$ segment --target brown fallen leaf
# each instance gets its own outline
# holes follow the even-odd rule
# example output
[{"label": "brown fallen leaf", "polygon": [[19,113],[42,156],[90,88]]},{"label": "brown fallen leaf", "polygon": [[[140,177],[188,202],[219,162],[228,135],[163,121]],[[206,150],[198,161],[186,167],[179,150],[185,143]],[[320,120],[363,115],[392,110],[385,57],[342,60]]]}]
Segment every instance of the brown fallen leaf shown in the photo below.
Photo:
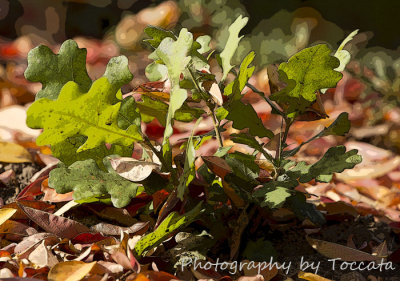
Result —
[{"label": "brown fallen leaf", "polygon": [[63,262],[57,264],[50,269],[48,276],[48,281],[77,281],[82,279],[90,273],[94,266],[95,266],[96,262],[86,263],[79,261],[69,261]]},{"label": "brown fallen leaf", "polygon": [[78,235],[78,234],[86,232],[90,232],[90,229],[84,225],[80,223],[70,219],[58,216],[42,211],[20,205],[20,207],[25,213],[28,217],[47,232],[52,233],[62,238],[67,238],[71,239]]},{"label": "brown fallen leaf", "polygon": [[0,226],[0,237],[4,236],[7,240],[19,242],[25,236],[29,236],[37,233],[37,230],[22,223],[16,221],[10,220],[8,220]]},{"label": "brown fallen leaf", "polygon": [[89,210],[101,218],[118,222],[119,223],[126,226],[132,226],[137,220],[132,217],[127,210],[122,208],[118,208],[101,205],[96,205],[92,204],[94,205],[88,206]]},{"label": "brown fallen leaf", "polygon": [[32,158],[30,153],[22,146],[14,143],[8,142],[0,142],[0,162],[13,163],[17,163],[32,162]]},{"label": "brown fallen leaf", "polygon": [[345,246],[338,244],[317,239],[312,238],[306,235],[307,240],[312,247],[321,254],[327,257],[332,259],[339,258],[343,261],[372,261],[379,260],[382,258],[356,249]]},{"label": "brown fallen leaf", "polygon": [[16,209],[15,213],[12,217],[12,219],[17,220],[21,220],[28,219],[27,215],[25,213],[19,206],[20,205],[37,209],[48,212],[53,212],[54,208],[55,210],[55,205],[49,204],[45,202],[41,201],[40,201],[19,200],[18,202],[14,202],[6,205],[3,207],[7,208],[11,208]]}]

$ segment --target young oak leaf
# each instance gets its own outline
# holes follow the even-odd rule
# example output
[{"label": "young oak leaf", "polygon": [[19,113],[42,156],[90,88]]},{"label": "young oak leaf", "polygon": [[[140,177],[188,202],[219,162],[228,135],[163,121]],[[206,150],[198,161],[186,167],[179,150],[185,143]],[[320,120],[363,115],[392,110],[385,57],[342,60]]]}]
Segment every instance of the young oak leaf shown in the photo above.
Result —
[{"label": "young oak leaf", "polygon": [[49,177],[49,187],[54,188],[57,192],[62,194],[74,191],[73,196],[74,200],[84,202],[93,198],[103,196],[109,194],[112,202],[115,207],[120,208],[124,207],[137,195],[138,185],[121,177],[115,173],[108,173],[103,171],[99,168],[94,160],[89,159],[84,161],[78,161],[68,167],[64,165],[51,171]]},{"label": "young oak leaf", "polygon": [[316,181],[321,182],[329,182],[332,178],[333,173],[339,173],[347,169],[351,169],[362,161],[362,157],[356,153],[359,152],[355,149],[346,152],[345,146],[338,146],[329,148],[322,158],[317,162],[310,166],[304,165],[304,170],[301,174],[299,181],[304,183],[310,181],[315,178]]},{"label": "young oak leaf", "polygon": [[271,95],[271,99],[277,102],[281,105],[287,106],[286,111],[289,117],[293,118],[302,112],[316,100],[316,91],[325,88],[330,88],[335,87],[338,81],[342,78],[342,74],[334,69],[338,67],[340,63],[338,59],[330,55],[331,51],[327,45],[321,44],[302,50],[290,58],[287,63],[281,63],[279,67],[279,72],[280,80],[289,86],[280,91]]},{"label": "young oak leaf", "polygon": [[193,40],[193,35],[184,28],[180,32],[179,36],[176,41],[169,37],[163,39],[155,51],[155,54],[160,58],[167,68],[168,73],[168,77],[171,82],[171,87],[170,102],[167,115],[163,141],[163,152],[169,162],[170,162],[172,157],[169,143],[169,139],[173,132],[172,124],[175,113],[183,104],[187,98],[187,90],[181,89],[179,83],[181,74],[185,69],[192,57],[187,56],[191,48]]},{"label": "young oak leaf", "polygon": [[78,134],[87,136],[87,140],[79,148],[77,152],[88,150],[101,146],[105,143],[115,144],[123,146],[130,146],[137,141],[142,140],[138,127],[135,125],[131,125],[125,130],[118,127],[118,114],[120,107],[120,102],[113,104],[116,99],[116,95],[115,88],[109,83],[107,78],[103,77],[94,82],[88,93],[85,94],[81,92],[78,85],[74,82],[70,81],[63,87],[57,100],[53,101],[45,98],[35,101],[28,110],[27,115],[27,125],[32,128],[44,128],[43,132],[37,139],[38,145],[53,145],[61,142],[68,138]]},{"label": "young oak leaf", "polygon": [[235,22],[231,24],[228,30],[229,30],[229,36],[223,51],[221,52],[220,56],[222,64],[223,71],[223,75],[222,80],[225,80],[230,70],[232,69],[231,60],[237,48],[240,41],[243,36],[239,37],[239,33],[247,23],[248,22],[248,18],[247,17],[243,17],[240,15],[235,21]]},{"label": "young oak leaf", "polygon": [[[336,51],[334,55],[335,57],[339,59],[340,63],[340,64],[335,70],[340,72],[344,71],[345,67],[349,63],[351,58],[351,54],[346,50],[344,50],[344,46],[354,38],[357,34],[359,30],[357,29],[356,29],[347,36],[340,45]],[[325,89],[321,89],[321,93],[325,93],[328,89],[326,87]]]},{"label": "young oak leaf", "polygon": [[36,100],[43,97],[51,99],[56,99],[63,85],[70,81],[76,82],[79,86],[81,91],[86,92],[90,87],[92,82],[87,73],[86,68],[86,49],[80,49],[75,41],[71,40],[66,40],[61,46],[58,54],[54,54],[47,46],[41,45],[31,50],[28,54],[28,66],[24,74],[26,79],[33,82],[40,82],[43,86],[36,96]]}]

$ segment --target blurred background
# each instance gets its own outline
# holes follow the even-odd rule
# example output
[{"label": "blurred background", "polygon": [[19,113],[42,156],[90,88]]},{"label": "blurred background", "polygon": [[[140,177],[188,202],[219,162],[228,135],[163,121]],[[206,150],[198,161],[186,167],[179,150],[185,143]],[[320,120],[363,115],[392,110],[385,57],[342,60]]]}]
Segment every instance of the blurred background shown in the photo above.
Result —
[{"label": "blurred background", "polygon": [[[92,80],[101,77],[110,58],[124,53],[129,59],[130,67],[136,78],[123,91],[128,92],[146,81],[145,68],[150,61],[147,57],[151,50],[143,42],[143,29],[149,24],[176,31],[183,27],[188,28],[195,37],[206,34],[212,37],[211,46],[218,50],[222,49],[228,36],[227,27],[240,15],[249,16],[249,22],[242,32],[244,36],[234,59],[237,66],[250,50],[256,51],[256,74],[251,81],[268,94],[268,79],[265,66],[272,63],[280,63],[301,49],[319,43],[326,43],[334,50],[348,34],[358,28],[360,33],[345,47],[353,56],[335,94],[326,95],[328,113],[339,106],[341,111],[349,111],[356,138],[398,152],[400,148],[400,110],[400,95],[400,39],[397,28],[400,24],[400,1],[347,1],[343,0],[327,1],[305,1],[295,0],[277,1],[237,0],[179,0],[173,1],[127,0],[0,0],[0,108],[16,105],[24,106],[33,101],[34,95],[40,88],[42,84],[26,82],[23,75],[29,50],[40,44],[45,44],[57,52],[60,45],[64,40],[71,38],[78,42],[79,48],[87,48],[87,68]],[[269,108],[255,105],[257,111],[268,122]],[[9,122],[0,120],[0,130],[18,126]]]}]

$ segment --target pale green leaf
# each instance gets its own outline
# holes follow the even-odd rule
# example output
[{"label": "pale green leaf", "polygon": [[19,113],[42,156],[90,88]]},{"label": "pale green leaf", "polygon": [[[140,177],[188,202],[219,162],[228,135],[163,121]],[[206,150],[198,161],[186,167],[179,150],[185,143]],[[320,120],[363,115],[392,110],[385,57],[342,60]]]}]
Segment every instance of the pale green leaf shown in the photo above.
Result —
[{"label": "pale green leaf", "polygon": [[168,71],[168,77],[171,82],[170,104],[169,105],[166,121],[166,127],[164,132],[163,145],[163,153],[167,159],[168,162],[171,162],[171,152],[169,144],[169,139],[173,132],[172,126],[175,113],[184,103],[187,97],[187,90],[181,89],[179,83],[181,74],[187,66],[191,58],[188,54],[191,48],[193,40],[193,35],[184,28],[180,32],[179,36],[176,41],[169,37],[163,39],[155,51],[156,54],[166,66]]},{"label": "pale green leaf", "polygon": [[242,17],[241,15],[234,21],[236,22],[232,23],[228,30],[229,30],[229,36],[224,49],[221,53],[220,56],[222,64],[223,71],[223,75],[222,80],[225,80],[230,70],[232,69],[231,60],[233,56],[236,51],[240,41],[243,36],[239,37],[239,34],[241,30],[246,25],[248,21],[248,17]]}]

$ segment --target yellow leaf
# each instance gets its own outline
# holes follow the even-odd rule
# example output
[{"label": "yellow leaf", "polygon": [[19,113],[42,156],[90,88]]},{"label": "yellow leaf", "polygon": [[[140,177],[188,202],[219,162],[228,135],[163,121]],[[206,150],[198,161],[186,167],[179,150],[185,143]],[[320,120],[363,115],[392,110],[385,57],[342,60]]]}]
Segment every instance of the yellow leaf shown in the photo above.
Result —
[{"label": "yellow leaf", "polygon": [[89,263],[85,263],[81,261],[68,261],[66,262],[58,263],[49,271],[48,278],[49,281],[77,281],[83,279],[86,275],[90,273],[96,263],[96,262]]},{"label": "yellow leaf", "polygon": [[30,153],[22,146],[14,143],[6,142],[0,142],[0,162],[13,163],[33,162]]},{"label": "yellow leaf", "polygon": [[0,225],[1,225],[6,221],[12,217],[17,210],[16,209],[8,208],[3,208],[1,209],[0,210]]},{"label": "yellow leaf", "polygon": [[298,273],[298,277],[309,281],[333,281],[330,279],[328,279],[312,273],[309,273],[301,271]]}]

